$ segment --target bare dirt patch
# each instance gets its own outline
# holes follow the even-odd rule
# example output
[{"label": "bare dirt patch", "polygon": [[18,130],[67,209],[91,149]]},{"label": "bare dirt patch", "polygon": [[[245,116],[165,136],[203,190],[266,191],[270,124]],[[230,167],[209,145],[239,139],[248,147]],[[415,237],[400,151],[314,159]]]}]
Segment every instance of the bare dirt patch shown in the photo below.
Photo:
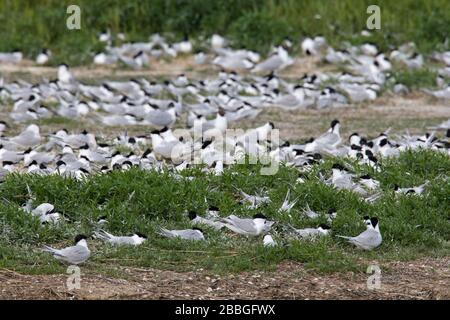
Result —
[{"label": "bare dirt patch", "polygon": [[[174,59],[154,59],[150,61],[149,66],[141,69],[136,69],[124,68],[119,65],[103,66],[92,65],[75,67],[71,68],[75,77],[81,79],[97,78],[138,77],[173,77],[180,74],[185,74],[191,78],[201,78],[201,75],[217,72],[220,68],[212,65],[208,62],[202,65],[196,64],[192,55],[182,55]],[[50,78],[55,78],[57,75],[57,68],[48,66],[38,66],[29,60],[24,60],[18,64],[0,64],[0,73],[9,81],[25,76],[29,79],[36,81],[43,77]],[[333,70],[334,66],[328,65],[318,67],[319,59],[314,57],[296,57],[293,64],[280,73],[281,76],[289,78],[298,78],[307,73],[329,70]],[[212,56],[207,59],[211,60]]]},{"label": "bare dirt patch", "polygon": [[[407,131],[412,134],[423,134],[430,131],[428,128],[436,125],[450,118],[450,106],[448,102],[435,100],[421,93],[413,93],[405,97],[399,96],[383,96],[373,102],[345,107],[319,110],[301,110],[289,112],[272,108],[265,110],[253,121],[244,124],[245,126],[252,127],[271,121],[280,129],[280,138],[295,141],[316,137],[328,129],[331,121],[338,118],[342,124],[341,134],[344,139],[354,132],[365,136],[374,137],[391,127],[391,133],[398,134],[403,134]],[[242,125],[238,122],[237,126]]]},{"label": "bare dirt patch", "polygon": [[204,271],[192,272],[163,271],[154,269],[122,268],[125,280],[90,274],[82,275],[81,290],[69,291],[66,287],[66,275],[24,275],[8,270],[0,270],[0,299],[450,299],[450,258],[424,259],[408,262],[390,262],[382,265],[381,289],[375,290],[366,289],[368,274],[350,273],[318,274],[312,271],[307,271],[300,263],[288,262],[280,264],[276,271],[256,271],[226,275],[214,275]]},{"label": "bare dirt patch", "polygon": [[[75,78],[82,80],[87,79],[109,78],[117,78],[150,77],[164,77],[171,78],[180,74],[186,74],[188,77],[195,78],[204,73],[219,69],[209,64],[201,65],[196,64],[193,56],[180,56],[175,59],[169,60],[160,59],[151,60],[150,64],[147,68],[138,69],[124,68],[119,65],[104,66],[90,65],[70,68]],[[12,81],[21,78],[25,78],[31,81],[37,81],[42,78],[54,79],[57,75],[57,67],[43,66],[36,66],[31,61],[25,60],[18,64],[0,64],[0,71],[5,80]]]}]

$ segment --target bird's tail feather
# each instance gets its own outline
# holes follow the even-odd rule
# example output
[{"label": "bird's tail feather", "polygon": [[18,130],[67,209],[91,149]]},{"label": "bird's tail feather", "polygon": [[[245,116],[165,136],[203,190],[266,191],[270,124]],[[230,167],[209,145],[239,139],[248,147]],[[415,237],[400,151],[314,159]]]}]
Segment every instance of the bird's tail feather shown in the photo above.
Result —
[{"label": "bird's tail feather", "polygon": [[44,245],[44,247],[42,249],[43,251],[52,253],[52,254],[56,255],[60,255],[59,252],[59,250],[52,248],[48,246]]},{"label": "bird's tail feather", "polygon": [[296,228],[289,223],[285,224],[291,229],[291,231],[295,232],[298,230]]},{"label": "bird's tail feather", "polygon": [[351,240],[351,237],[339,235],[336,235],[336,237],[337,237],[349,240],[350,238]]},{"label": "bird's tail feather", "polygon": [[168,230],[164,228],[160,228],[158,234],[165,237],[171,237],[173,236],[171,232]]},{"label": "bird's tail feather", "polygon": [[285,197],[284,202],[286,202],[284,203],[289,202],[290,193],[290,189],[288,189],[288,190]]},{"label": "bird's tail feather", "polygon": [[41,249],[45,251],[52,252],[56,250],[48,246],[44,245],[43,249]]},{"label": "bird's tail feather", "polygon": [[95,231],[94,234],[96,237],[102,240],[106,240],[107,241],[111,239],[112,237],[112,235],[107,232],[103,230],[98,230],[100,231]]}]

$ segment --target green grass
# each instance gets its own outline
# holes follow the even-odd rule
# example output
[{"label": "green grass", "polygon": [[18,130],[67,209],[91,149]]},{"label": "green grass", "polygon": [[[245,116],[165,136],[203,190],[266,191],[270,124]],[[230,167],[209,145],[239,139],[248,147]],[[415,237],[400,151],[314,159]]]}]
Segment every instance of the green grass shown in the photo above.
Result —
[{"label": "green grass", "polygon": [[[314,167],[303,184],[294,184],[299,174],[296,169],[282,166],[275,176],[259,176],[259,165],[237,165],[226,170],[222,176],[206,175],[198,167],[185,172],[182,176],[194,176],[194,180],[176,179],[170,174],[135,169],[103,175],[96,175],[81,181],[54,176],[43,177],[26,175],[10,175],[0,186],[0,267],[30,273],[60,273],[64,268],[47,254],[40,251],[42,244],[61,246],[68,245],[77,233],[91,234],[95,229],[94,222],[99,216],[107,215],[109,223],[107,230],[115,234],[127,234],[139,231],[148,235],[150,240],[138,248],[115,248],[95,240],[88,240],[93,254],[86,266],[90,271],[118,266],[133,266],[180,270],[194,270],[201,268],[221,273],[258,269],[273,269],[283,260],[297,261],[318,272],[347,271],[364,271],[369,261],[409,260],[425,256],[435,257],[448,255],[450,251],[450,183],[446,179],[450,170],[450,157],[429,151],[404,152],[398,159],[383,160],[381,173],[344,159],[329,159],[322,164]],[[231,214],[247,217],[259,212],[279,222],[272,233],[281,246],[273,248],[264,248],[260,237],[248,239],[226,231],[215,231],[205,227],[207,242],[189,242],[162,238],[156,234],[157,227],[186,228],[191,226],[184,212],[189,209],[203,213],[207,208],[205,197],[210,205],[219,206],[222,217]],[[325,213],[330,207],[336,207],[338,214],[332,226],[333,234],[354,235],[365,229],[361,217],[365,215],[378,216],[384,241],[380,247],[371,252],[363,252],[332,236],[313,242],[296,240],[286,236],[286,223],[299,227],[312,227],[326,221],[323,215],[314,221],[306,219],[297,212],[307,204],[316,211]],[[369,172],[380,181],[383,192],[381,199],[373,204],[366,203],[352,192],[336,190],[319,182],[317,178],[318,173],[329,175],[333,161],[344,163],[359,174]],[[48,202],[54,204],[57,211],[63,213],[67,221],[56,226],[41,226],[37,220],[18,209],[27,200],[27,184],[33,190],[37,203]],[[252,194],[265,190],[272,200],[270,204],[253,211],[239,204],[236,187]],[[431,180],[423,196],[395,196],[391,189],[395,183],[403,187],[419,185],[426,180]],[[290,185],[293,196],[300,198],[291,215],[281,214],[277,211]]]},{"label": "green grass", "polygon": [[[54,53],[53,65],[64,61],[71,65],[92,62],[92,53],[104,47],[97,40],[97,33],[108,28],[114,33],[125,32],[129,40],[147,41],[149,35],[156,32],[171,33],[172,40],[180,40],[185,33],[195,37],[202,36],[206,37],[217,32],[230,38],[237,47],[243,46],[266,53],[271,44],[280,42],[284,37],[289,36],[296,41],[302,36],[324,35],[334,45],[339,46],[343,40],[356,44],[368,41],[376,42],[382,50],[414,40],[421,52],[428,52],[441,46],[448,35],[448,27],[450,23],[450,2],[446,0],[406,0],[396,1],[382,0],[372,1],[342,0],[338,1],[324,0],[215,0],[211,1],[199,0],[154,0],[150,1],[130,0],[126,1],[112,0],[99,0],[95,1],[81,0],[0,1],[0,39],[0,52],[20,48],[29,56],[35,56],[42,46],[51,48]],[[378,4],[381,9],[381,30],[375,31],[370,38],[360,36],[360,31],[365,28],[368,15],[366,11],[369,4]],[[69,4],[78,4],[82,10],[81,29],[72,31],[66,29],[66,9]]]},{"label": "green grass", "polygon": [[42,119],[36,122],[37,125],[42,126],[54,126],[63,127],[69,130],[77,129],[82,128],[84,124],[82,122],[78,121],[72,119],[59,116],[54,116],[54,117]]},{"label": "green grass", "polygon": [[393,72],[392,75],[395,80],[395,82],[403,84],[407,86],[408,88],[413,89],[431,88],[436,87],[436,82],[437,72],[426,68],[421,69],[411,70],[398,70]]}]

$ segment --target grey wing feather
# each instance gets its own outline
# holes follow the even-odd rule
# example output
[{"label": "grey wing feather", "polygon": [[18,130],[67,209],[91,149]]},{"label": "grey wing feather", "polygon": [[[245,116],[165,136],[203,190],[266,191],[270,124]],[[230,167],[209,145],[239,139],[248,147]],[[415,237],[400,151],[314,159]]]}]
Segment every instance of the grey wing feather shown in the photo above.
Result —
[{"label": "grey wing feather", "polygon": [[56,255],[61,255],[60,250],[56,249],[53,248],[48,246],[44,246],[43,250],[47,252],[49,252]]},{"label": "grey wing feather", "polygon": [[250,233],[255,232],[254,222],[250,219],[241,219],[233,215],[232,215],[227,218],[222,219],[224,222],[232,225],[246,232]]},{"label": "grey wing feather", "polygon": [[340,141],[337,135],[332,133],[325,133],[325,134],[319,137],[314,141],[317,143],[327,145],[333,145]]},{"label": "grey wing feather", "polygon": [[365,231],[351,240],[357,243],[359,243],[364,245],[371,244],[375,243],[378,239],[378,234],[374,232],[372,231],[374,230],[367,230]]},{"label": "grey wing feather", "polygon": [[150,112],[147,118],[152,124],[160,126],[164,126],[169,125],[172,121],[171,115],[167,113],[162,111],[157,110],[157,111]]}]

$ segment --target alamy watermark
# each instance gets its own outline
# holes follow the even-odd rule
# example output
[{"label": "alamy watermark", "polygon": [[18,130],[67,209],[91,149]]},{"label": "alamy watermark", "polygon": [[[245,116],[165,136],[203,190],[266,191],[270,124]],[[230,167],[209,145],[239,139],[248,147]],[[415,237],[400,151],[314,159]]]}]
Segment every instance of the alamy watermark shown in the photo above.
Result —
[{"label": "alamy watermark", "polygon": [[66,20],[66,25],[67,29],[72,30],[80,30],[81,28],[81,10],[79,6],[77,5],[71,5],[67,7],[66,13],[69,15]]},{"label": "alamy watermark", "polygon": [[[66,13],[69,15],[66,20],[66,25],[67,29],[72,30],[81,30],[81,8],[77,5],[69,5],[66,10]],[[381,8],[377,5],[369,5],[367,8],[366,13],[371,15],[366,19],[366,28],[369,30],[381,30]]]},{"label": "alamy watermark", "polygon": [[377,265],[369,265],[366,271],[367,274],[372,274],[368,277],[367,282],[367,289],[372,290],[380,290],[381,288],[381,268]]},{"label": "alamy watermark", "polygon": [[367,7],[367,14],[371,14],[370,15],[367,19],[366,24],[367,29],[370,30],[380,30],[381,28],[381,10],[379,6],[377,5],[371,5]]},{"label": "alamy watermark", "polygon": [[71,265],[67,268],[66,273],[69,274],[69,275],[66,281],[67,289],[70,291],[77,290],[81,289],[81,271],[79,267],[74,265]]}]

